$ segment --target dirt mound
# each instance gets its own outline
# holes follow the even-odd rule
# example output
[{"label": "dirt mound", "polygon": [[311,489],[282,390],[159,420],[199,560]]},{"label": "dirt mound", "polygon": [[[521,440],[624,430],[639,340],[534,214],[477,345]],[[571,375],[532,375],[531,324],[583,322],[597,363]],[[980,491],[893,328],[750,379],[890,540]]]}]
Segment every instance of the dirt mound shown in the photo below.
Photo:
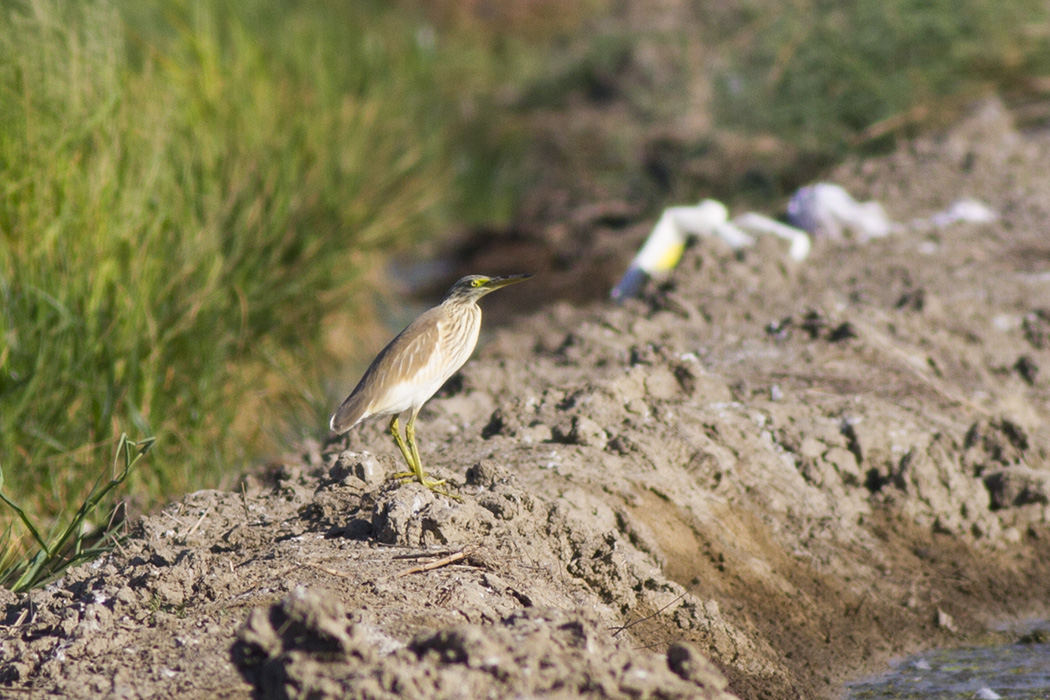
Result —
[{"label": "dirt mound", "polygon": [[548,695],[555,691],[571,697],[650,698],[676,699],[719,694],[702,692],[706,684],[716,691],[725,686],[724,678],[692,646],[679,644],[670,649],[667,663],[661,663],[651,655],[636,655],[614,643],[594,616],[555,609],[523,608],[491,626],[463,624],[418,636],[407,646],[385,655],[377,654],[367,631],[347,622],[347,612],[338,601],[298,588],[266,613],[257,608],[240,631],[233,653],[236,664],[264,698],[315,697],[388,697],[469,698]]},{"label": "dirt mound", "polygon": [[1003,215],[993,226],[961,224],[857,244],[824,242],[804,264],[791,264],[775,240],[737,254],[710,240],[691,248],[675,276],[621,307],[556,305],[487,337],[478,356],[426,407],[418,425],[424,462],[464,500],[461,504],[412,484],[398,487],[388,479],[400,467],[383,425],[367,424],[339,442],[311,446],[267,475],[246,478],[242,493],[198,492],[146,519],[124,548],[31,595],[7,598],[0,683],[65,696],[160,697],[708,697],[785,698],[835,696],[843,679],[917,646],[956,642],[985,630],[991,618],[1040,612],[1050,590],[1050,381],[1050,242],[1044,230],[1050,199],[1050,135],[1017,133],[999,111],[985,111],[943,138],[919,143],[883,159],[845,164],[832,178],[861,198],[877,197],[899,222],[926,215],[963,196],[981,198]]}]

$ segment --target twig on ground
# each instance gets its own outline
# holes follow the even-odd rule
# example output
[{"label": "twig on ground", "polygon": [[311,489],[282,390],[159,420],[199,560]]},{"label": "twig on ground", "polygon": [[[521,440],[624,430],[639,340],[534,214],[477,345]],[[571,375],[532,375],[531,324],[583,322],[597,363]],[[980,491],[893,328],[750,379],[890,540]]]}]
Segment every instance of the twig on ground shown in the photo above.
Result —
[{"label": "twig on ground", "polygon": [[685,597],[688,591],[680,594],[671,601],[654,612],[649,615],[633,621],[614,629],[613,636],[614,638],[624,631],[636,625],[654,618],[658,616],[673,605],[677,603]]},{"label": "twig on ground", "polygon": [[203,522],[206,517],[211,511],[211,507],[207,507],[204,511],[196,523],[184,534],[180,537],[184,544],[190,536],[194,534]]},{"label": "twig on ground", "polygon": [[437,560],[418,565],[401,571],[394,575],[394,578],[401,578],[416,573],[422,573],[449,565],[465,559],[476,553],[478,549],[478,545],[470,545]]},{"label": "twig on ground", "polygon": [[305,566],[319,570],[330,575],[345,579],[351,579],[357,577],[331,569],[315,563],[306,563]]},{"label": "twig on ground", "polygon": [[447,556],[468,549],[468,546],[460,550],[447,549],[417,552],[397,555],[392,558],[395,560],[419,559],[423,558],[439,556]]}]

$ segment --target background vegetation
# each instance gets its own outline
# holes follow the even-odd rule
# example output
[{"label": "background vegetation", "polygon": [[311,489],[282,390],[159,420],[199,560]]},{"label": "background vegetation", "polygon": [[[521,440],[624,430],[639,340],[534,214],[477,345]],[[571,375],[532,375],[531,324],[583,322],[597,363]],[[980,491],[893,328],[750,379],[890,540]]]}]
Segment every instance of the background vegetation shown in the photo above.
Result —
[{"label": "background vegetation", "polygon": [[545,68],[520,87],[520,104],[530,112],[533,167],[563,188],[592,199],[621,199],[644,204],[651,219],[667,201],[692,201],[712,195],[731,203],[768,209],[850,152],[885,152],[900,139],[943,127],[972,108],[975,101],[995,94],[1006,101],[1021,126],[1040,128],[1050,123],[1050,2],[1031,0],[1004,3],[993,0],[718,0],[711,2],[672,0],[668,2],[606,3],[581,30],[560,39],[548,54]]},{"label": "background vegetation", "polygon": [[333,0],[258,1],[0,0],[0,457],[5,491],[32,516],[60,520],[77,509],[111,460],[117,436],[157,437],[156,448],[124,485],[141,508],[188,489],[216,485],[298,432],[317,435],[332,405],[324,382],[335,367],[376,349],[371,295],[391,254],[425,250],[435,237],[468,225],[503,226],[535,192],[586,201],[606,197],[638,198],[651,208],[670,201],[736,191],[753,171],[789,185],[850,150],[941,123],[974,96],[995,91],[1017,100],[1045,100],[1050,9],[1043,1],[826,0],[630,3],[511,0],[504,2]]},{"label": "background vegetation", "polygon": [[0,455],[8,492],[31,512],[51,516],[77,506],[112,455],[120,432],[159,439],[148,466],[133,473],[129,485],[143,502],[210,484],[270,449],[289,416],[314,433],[328,407],[321,382],[323,333],[331,313],[352,311],[355,294],[379,278],[382,256],[411,247],[452,221],[505,218],[509,205],[497,158],[463,138],[479,114],[463,114],[481,74],[451,83],[468,40],[438,38],[418,11],[388,2],[134,2],[29,0],[0,3]]},{"label": "background vegetation", "polygon": [[801,149],[837,158],[852,146],[863,145],[903,131],[946,125],[973,98],[995,93],[1011,98],[1047,89],[1039,78],[1050,73],[1050,56],[1047,32],[1050,27],[1050,6],[1043,0],[1018,0],[1006,3],[983,0],[892,0],[842,3],[831,0],[795,0],[781,12],[760,12],[757,5],[738,20],[733,61],[717,77],[721,120],[775,135]]}]

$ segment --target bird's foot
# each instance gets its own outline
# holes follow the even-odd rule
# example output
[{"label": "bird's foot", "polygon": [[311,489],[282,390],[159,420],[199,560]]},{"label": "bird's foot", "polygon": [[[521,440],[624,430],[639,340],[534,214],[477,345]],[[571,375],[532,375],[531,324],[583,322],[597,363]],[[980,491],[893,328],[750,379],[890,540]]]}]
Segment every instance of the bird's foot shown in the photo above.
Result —
[{"label": "bird's foot", "polygon": [[409,481],[414,480],[430,488],[446,483],[446,479],[434,480],[429,479],[421,474],[409,471],[410,472],[400,472],[393,475],[394,479]]},{"label": "bird's foot", "polygon": [[445,480],[434,480],[424,479],[421,483],[433,492],[447,497],[457,502],[462,503],[463,499],[457,495],[453,494],[442,488],[439,488],[440,485],[445,483]]},{"label": "bird's foot", "polygon": [[406,482],[414,480],[434,492],[452,499],[458,502],[463,502],[462,498],[447,491],[439,487],[446,483],[446,479],[430,479],[420,473],[410,472],[402,472],[394,474],[393,478]]}]

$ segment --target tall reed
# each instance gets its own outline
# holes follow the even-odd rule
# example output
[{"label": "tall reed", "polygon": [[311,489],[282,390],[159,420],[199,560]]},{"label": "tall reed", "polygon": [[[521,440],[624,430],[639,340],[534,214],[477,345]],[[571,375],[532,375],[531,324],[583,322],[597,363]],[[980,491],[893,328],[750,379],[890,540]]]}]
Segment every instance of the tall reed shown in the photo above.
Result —
[{"label": "tall reed", "polygon": [[108,1],[24,0],[0,3],[0,240],[0,458],[9,494],[33,513],[55,515],[77,507],[122,432],[158,439],[149,467],[132,473],[128,482],[140,502],[214,483],[259,453],[292,410],[305,425],[324,409],[322,348],[326,321],[335,312],[353,313],[350,302],[387,255],[408,249],[443,227],[467,198],[479,217],[487,213],[461,185],[466,176],[482,183],[464,143],[449,137],[463,122],[455,91],[437,80],[455,47],[430,40],[426,20],[409,6],[380,2],[210,2],[187,0],[147,3]]}]

